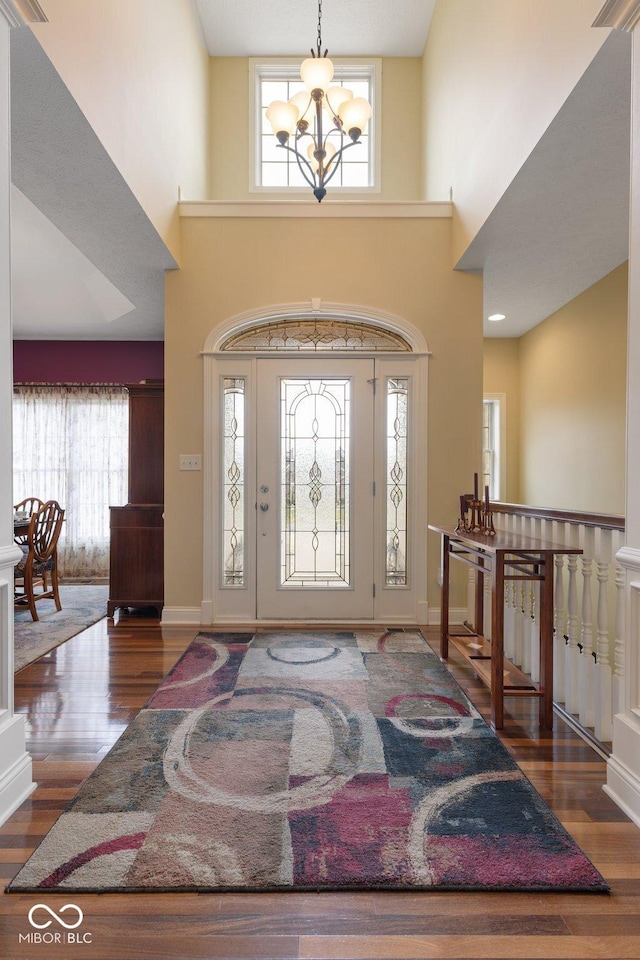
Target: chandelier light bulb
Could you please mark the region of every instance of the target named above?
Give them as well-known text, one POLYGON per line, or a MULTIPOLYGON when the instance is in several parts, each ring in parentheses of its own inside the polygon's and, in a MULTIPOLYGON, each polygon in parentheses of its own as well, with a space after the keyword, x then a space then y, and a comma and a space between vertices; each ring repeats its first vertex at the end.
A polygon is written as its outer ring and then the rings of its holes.
POLYGON ((324 93, 328 90, 333 77, 334 69, 332 61, 326 57, 314 57, 305 59, 302 64, 300 69, 301 79, 309 93, 315 90, 320 90, 324 93))
POLYGON ((352 99, 353 95, 352 91, 342 86, 332 86, 326 91, 325 99, 330 111, 331 115, 338 116, 340 107, 345 102, 352 99))
POLYGON ((312 124, 315 113, 315 104, 306 91, 301 91, 292 97, 288 102, 296 107, 298 111, 298 117, 297 124, 304 123, 308 125, 312 124))
POLYGON ((355 139, 365 130, 367 122, 372 115, 372 109, 368 101, 361 97, 357 97, 346 101, 340 105, 338 113, 345 129, 354 140, 354 137, 351 131, 359 131, 355 139))
MULTIPOLYGON (((336 147, 330 142, 325 143, 325 156, 323 162, 324 169, 327 170, 336 151, 336 147)), ((307 155, 314 172, 317 172, 319 168, 319 160, 313 155, 317 152, 315 142, 310 144, 307 150, 307 155)))
POLYGON ((266 111, 266 116, 270 123, 274 134, 280 139, 280 134, 292 135, 295 130, 299 114, 298 107, 290 102, 276 101, 271 102, 266 111))

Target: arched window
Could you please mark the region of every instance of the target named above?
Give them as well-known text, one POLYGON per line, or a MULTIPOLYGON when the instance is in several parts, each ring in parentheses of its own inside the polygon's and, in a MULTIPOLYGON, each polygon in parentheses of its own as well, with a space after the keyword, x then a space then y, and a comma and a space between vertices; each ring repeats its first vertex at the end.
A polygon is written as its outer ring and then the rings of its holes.
POLYGON ((411 352, 411 345, 399 334, 361 322, 332 319, 298 319, 294 318, 262 324, 233 334, 224 341, 220 348, 224 351, 259 352, 300 352, 304 351, 321 352, 343 351, 366 352, 411 352))

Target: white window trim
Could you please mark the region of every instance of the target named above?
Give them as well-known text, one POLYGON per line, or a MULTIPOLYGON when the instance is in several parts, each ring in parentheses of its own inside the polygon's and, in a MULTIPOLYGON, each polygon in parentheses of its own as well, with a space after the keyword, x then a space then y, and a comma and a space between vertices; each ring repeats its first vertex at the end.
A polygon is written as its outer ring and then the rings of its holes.
MULTIPOLYGON (((303 58, 249 58, 249 194, 292 195, 308 195, 310 188, 306 186, 296 186, 278 187, 262 186, 258 181, 260 158, 260 118, 258 110, 260 101, 259 86, 262 79, 271 77, 280 78, 290 72, 292 79, 299 79, 299 69, 303 58)), ((340 77, 361 76, 365 69, 370 74, 372 118, 368 127, 373 132, 369 159, 371 185, 364 187, 344 187, 331 184, 331 192, 341 197, 381 193, 381 164, 382 98, 381 94, 382 72, 382 58, 332 58, 340 77)))
POLYGON ((498 426, 498 448, 497 452, 498 468, 498 496, 493 499, 504 501, 506 500, 506 480, 507 476, 506 467, 506 393, 483 393, 483 401, 491 401, 497 406, 498 426))

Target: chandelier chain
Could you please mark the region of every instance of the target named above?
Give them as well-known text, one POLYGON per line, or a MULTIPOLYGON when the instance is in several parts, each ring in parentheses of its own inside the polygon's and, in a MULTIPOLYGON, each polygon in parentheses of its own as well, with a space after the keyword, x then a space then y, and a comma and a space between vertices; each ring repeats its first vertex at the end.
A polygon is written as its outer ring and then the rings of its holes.
POLYGON ((319 0, 318 5, 318 15, 317 38, 317 42, 318 58, 321 54, 322 41, 321 30, 322 8, 322 0, 319 0))

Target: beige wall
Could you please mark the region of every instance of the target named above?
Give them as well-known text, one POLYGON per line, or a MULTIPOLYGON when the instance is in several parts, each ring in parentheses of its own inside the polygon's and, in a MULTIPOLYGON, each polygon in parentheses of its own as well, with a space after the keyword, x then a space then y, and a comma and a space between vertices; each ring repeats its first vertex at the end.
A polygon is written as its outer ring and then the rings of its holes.
MULTIPOLYGON (((382 104, 377 113, 382 126, 382 181, 380 193, 364 195, 374 200, 397 201, 421 199, 421 80, 422 66, 420 58, 389 58, 382 61, 382 104)), ((233 201, 264 199, 274 196, 282 198, 282 194, 249 193, 249 61, 244 58, 211 58, 210 82, 211 86, 211 199, 233 201)), ((349 199, 348 194, 341 194, 339 199, 349 199)), ((325 202, 332 202, 330 190, 325 202)), ((358 194, 356 199, 363 200, 363 194, 358 194)))
POLYGON ((520 436, 520 395, 519 338, 485 338, 483 352, 483 394, 496 394, 505 395, 502 410, 505 420, 504 437, 506 449, 505 491, 501 493, 501 500, 508 502, 519 502, 520 490, 519 442, 520 436))
POLYGON ((625 263, 519 339, 486 338, 484 342, 484 391, 507 394, 507 500, 531 505, 624 515, 624 473, 625 467, 627 268, 625 263))
MULTIPOLYGON (((202 596, 202 474, 178 472, 178 454, 203 450, 203 368, 199 354, 210 331, 234 314, 278 303, 301 302, 319 296, 328 301, 370 306, 402 317, 422 330, 434 355, 429 359, 428 466, 428 509, 430 521, 454 521, 459 492, 467 488, 480 459, 482 372, 482 279, 450 270, 450 219, 398 220, 318 219, 311 217, 296 219, 197 218, 182 220, 182 269, 166 276, 166 540, 165 601, 168 606, 199 606, 202 596)), ((436 535, 429 537, 429 603, 439 606, 438 570, 439 545, 436 535)))
POLYGON ((179 260, 179 223, 176 206, 180 186, 185 199, 206 199, 208 187, 208 80, 209 58, 192 5, 182 0, 57 0, 45 4, 49 23, 32 25, 33 31, 113 161, 173 255, 179 260))
POLYGON ((456 211, 454 222, 453 261, 458 261, 550 123, 608 35, 608 30, 590 28, 603 3, 598 0, 437 0, 423 59, 423 116, 425 200, 446 200, 452 187, 456 211))

